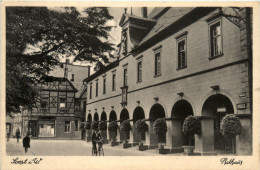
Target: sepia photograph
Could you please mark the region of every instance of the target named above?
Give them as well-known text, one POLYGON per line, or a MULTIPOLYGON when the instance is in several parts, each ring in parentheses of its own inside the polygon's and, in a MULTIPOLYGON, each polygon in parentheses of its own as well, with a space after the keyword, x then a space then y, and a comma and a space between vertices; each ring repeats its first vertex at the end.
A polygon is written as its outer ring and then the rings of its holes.
POLYGON ((234 168, 246 163, 240 156, 252 157, 254 149, 253 140, 254 129, 253 124, 253 35, 254 11, 252 6, 175 6, 171 4, 167 6, 129 5, 119 7, 110 2, 110 6, 90 5, 61 5, 48 6, 43 4, 26 6, 12 5, 4 7, 5 23, 5 65, 0 65, 5 67, 5 90, 5 112, 1 140, 5 146, 4 155, 11 158, 9 164, 42 164, 46 157, 76 156, 85 159, 108 157, 114 159, 119 156, 121 160, 129 156, 136 159, 140 156, 167 159, 182 157, 186 159, 197 159, 218 158, 216 163, 234 168))

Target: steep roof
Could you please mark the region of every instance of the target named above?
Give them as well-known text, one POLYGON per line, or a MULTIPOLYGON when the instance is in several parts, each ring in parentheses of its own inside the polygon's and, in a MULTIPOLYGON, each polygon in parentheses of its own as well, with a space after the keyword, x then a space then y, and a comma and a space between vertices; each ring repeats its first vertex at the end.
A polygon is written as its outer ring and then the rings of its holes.
MULTIPOLYGON (((172 24, 182 17, 186 14, 190 12, 194 9, 194 7, 180 8, 173 7, 173 8, 168 9, 164 14, 157 19, 157 23, 156 24, 143 39, 139 44, 139 46, 141 45, 154 36, 172 24)), ((164 10, 166 8, 155 8, 151 13, 149 17, 154 17, 164 10)))
MULTIPOLYGON (((68 81, 72 84, 75 89, 77 89, 77 93, 75 94, 76 98, 80 97, 80 95, 84 89, 83 81, 87 76, 88 78, 89 72, 89 66, 74 65, 70 63, 67 64, 68 72, 68 81), (73 73, 74 75, 74 81, 71 81, 72 75, 73 73)), ((50 70, 49 76, 58 77, 64 77, 65 62, 64 64, 63 62, 63 67, 57 66, 51 71, 50 70)))

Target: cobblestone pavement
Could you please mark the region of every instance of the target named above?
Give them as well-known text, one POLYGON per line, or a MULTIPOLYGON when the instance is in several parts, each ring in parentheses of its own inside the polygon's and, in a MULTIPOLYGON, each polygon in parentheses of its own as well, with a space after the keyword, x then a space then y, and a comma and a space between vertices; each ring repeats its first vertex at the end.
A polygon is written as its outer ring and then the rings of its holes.
MULTIPOLYGON (((92 147, 91 142, 87 142, 80 140, 47 140, 35 139, 31 139, 31 148, 29 148, 28 153, 24 153, 24 149, 22 146, 22 142, 21 140, 18 144, 15 139, 9 139, 11 140, 6 143, 6 151, 8 156, 20 156, 25 155, 34 156, 32 155, 39 156, 91 156, 91 149, 92 147)), ((123 149, 122 146, 120 146, 112 147, 107 144, 103 145, 105 156, 162 156, 156 153, 155 154, 155 150, 141 151, 139 151, 134 148, 123 149)))

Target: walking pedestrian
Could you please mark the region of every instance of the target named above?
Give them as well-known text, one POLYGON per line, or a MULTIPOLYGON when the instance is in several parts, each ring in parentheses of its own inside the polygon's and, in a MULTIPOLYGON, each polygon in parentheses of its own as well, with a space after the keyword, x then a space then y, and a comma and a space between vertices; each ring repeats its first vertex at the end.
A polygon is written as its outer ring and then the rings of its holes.
POLYGON ((9 141, 10 136, 10 132, 8 130, 7 135, 7 141, 9 141))
POLYGON ((19 127, 16 131, 17 144, 18 142, 19 144, 20 132, 19 127))
POLYGON ((25 153, 27 153, 28 149, 29 147, 30 149, 30 140, 29 133, 27 133, 27 134, 23 139, 23 146, 25 149, 25 153))

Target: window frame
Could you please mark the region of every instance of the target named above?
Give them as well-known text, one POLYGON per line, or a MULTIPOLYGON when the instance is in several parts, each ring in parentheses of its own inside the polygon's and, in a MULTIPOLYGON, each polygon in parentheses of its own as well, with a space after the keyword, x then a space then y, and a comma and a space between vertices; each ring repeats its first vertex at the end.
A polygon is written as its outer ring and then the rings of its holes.
POLYGON ((162 66, 161 68, 162 63, 161 65, 162 61, 162 45, 160 45, 156 47, 154 49, 153 47, 154 57, 154 78, 161 76, 162 72, 162 66), (159 54, 160 58, 160 64, 159 66, 160 70, 158 75, 157 62, 156 55, 159 54))
POLYGON ((127 82, 128 76, 128 71, 127 67, 124 67, 123 70, 123 87, 127 86, 128 84, 128 80, 127 82))
POLYGON ((61 104, 60 106, 61 102, 61 99, 64 99, 65 100, 65 104, 64 111, 66 109, 67 105, 67 101, 66 97, 59 97, 59 109, 61 109, 61 104))
POLYGON ((103 94, 106 94, 106 76, 103 76, 103 94))
POLYGON ((112 72, 112 91, 116 91, 116 70, 115 70, 113 71, 112 72))
POLYGON ((96 97, 98 97, 98 89, 99 91, 98 87, 99 83, 98 82, 98 78, 96 81, 96 97))
POLYGON ((42 97, 41 100, 41 108, 46 109, 47 109, 49 105, 48 100, 49 102, 49 98, 47 97, 42 97), (42 107, 44 102, 47 102, 46 103, 46 107, 42 107), (46 100, 47 101, 45 101, 45 100, 46 100))
POLYGON ((64 121, 65 125, 64 128, 65 126, 64 133, 70 133, 71 131, 71 121, 65 121, 65 122, 64 121), (68 129, 65 127, 70 127, 69 128, 69 131, 65 131, 68 129), (68 124, 66 124, 66 122, 70 122, 69 123, 69 126, 67 126, 68 124))
POLYGON ((89 96, 90 94, 89 98, 92 99, 92 93, 93 87, 92 86, 92 82, 90 83, 90 87, 89 94, 90 92, 89 96))
POLYGON ((154 77, 158 77, 161 76, 161 51, 157 51, 153 54, 155 55, 154 64, 154 77), (158 65, 158 63, 157 59, 158 61, 157 57, 158 57, 157 55, 159 54, 159 60, 160 58, 159 63, 158 65), (159 66, 159 70, 158 68, 159 66))
POLYGON ((209 60, 217 58, 223 55, 224 54, 223 51, 223 31, 222 27, 223 22, 222 21, 222 17, 216 17, 218 18, 214 18, 214 20, 212 20, 208 21, 208 31, 209 39, 208 37, 209 45, 209 60), (221 42, 220 47, 221 51, 216 55, 214 55, 214 48, 212 42, 213 44, 213 39, 211 30, 213 29, 210 29, 214 26, 218 24, 219 22, 220 32, 220 44, 221 42))
POLYGON ((184 36, 178 39, 177 40, 177 70, 178 70, 182 69, 187 68, 187 36, 184 36), (183 61, 182 63, 182 57, 180 57, 180 54, 183 52, 185 53, 184 60, 185 60, 184 65, 182 65, 183 61), (181 50, 180 52, 179 44, 181 43, 184 42, 184 47, 182 52, 181 50), (180 60, 181 58, 181 62, 180 60), (179 64, 180 62, 180 66, 179 64))
POLYGON ((143 75, 142 77, 143 71, 143 67, 142 69, 143 65, 143 56, 139 56, 141 57, 137 58, 137 83, 143 82, 142 81, 142 79, 143 75), (139 63, 141 63, 141 69, 139 67, 139 63), (141 70, 141 74, 140 71, 140 69, 141 70))

